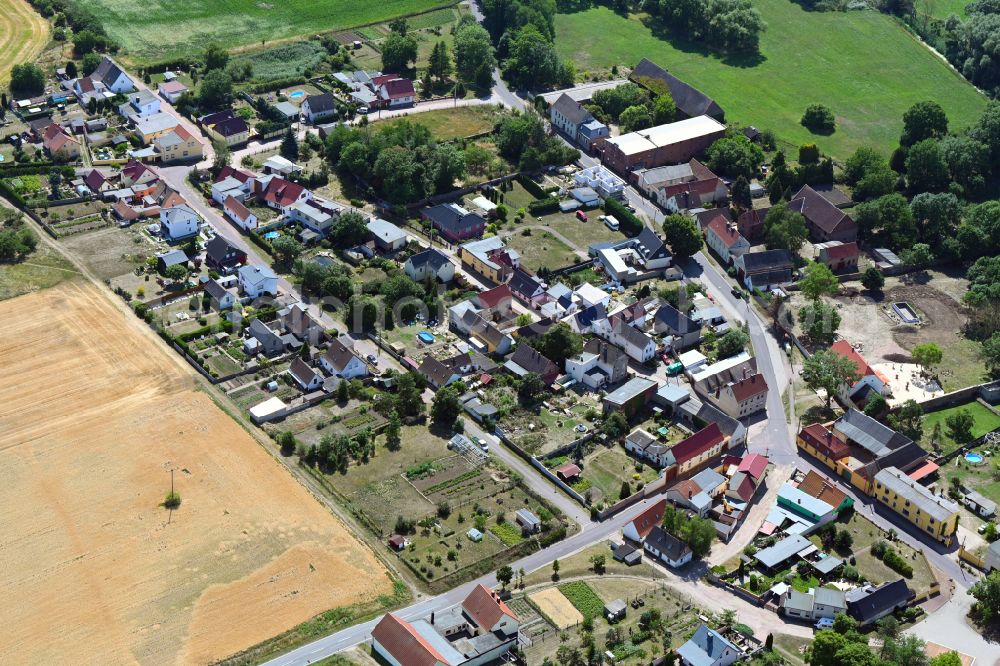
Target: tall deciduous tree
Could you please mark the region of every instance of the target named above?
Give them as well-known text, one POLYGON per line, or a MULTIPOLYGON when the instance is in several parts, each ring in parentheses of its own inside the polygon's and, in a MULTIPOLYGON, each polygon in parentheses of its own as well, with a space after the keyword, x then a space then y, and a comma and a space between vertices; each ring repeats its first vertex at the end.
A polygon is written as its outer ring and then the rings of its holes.
POLYGON ((703 240, 700 232, 694 220, 683 214, 671 214, 664 219, 663 226, 666 242, 669 246, 674 257, 679 260, 687 259, 701 250, 703 240))
POLYGON ((817 352, 805 360, 801 375, 807 386, 815 391, 823 390, 825 392, 826 406, 829 410, 833 397, 846 385, 853 385, 859 378, 855 362, 828 349, 817 352))
POLYGON ((800 290, 804 296, 813 301, 817 300, 824 295, 835 295, 839 290, 839 281, 830 268, 824 264, 817 262, 812 262, 803 269, 803 276, 798 283, 800 290))

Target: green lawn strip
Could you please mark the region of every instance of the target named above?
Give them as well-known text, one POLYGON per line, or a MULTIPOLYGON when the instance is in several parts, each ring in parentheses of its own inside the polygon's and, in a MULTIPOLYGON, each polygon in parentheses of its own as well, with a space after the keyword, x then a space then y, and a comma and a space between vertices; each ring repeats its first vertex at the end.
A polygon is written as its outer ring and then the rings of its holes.
POLYGON ((521 264, 534 271, 543 268, 553 269, 578 262, 581 258, 568 246, 550 233, 536 229, 520 229, 508 238, 508 245, 518 251, 521 256, 521 264))
POLYGON ((575 581, 559 585, 558 589, 585 618, 592 618, 600 617, 603 613, 603 602, 586 582, 580 581, 575 581))
POLYGON ((916 0, 914 7, 918 15, 924 15, 938 19, 947 19, 952 13, 963 19, 967 17, 967 13, 964 8, 969 4, 968 0, 916 0))
POLYGON ((987 100, 890 17, 874 11, 808 12, 791 0, 755 0, 754 5, 768 25, 761 38, 760 58, 734 56, 731 60, 705 52, 703 45, 683 43, 671 34, 668 42, 660 28, 644 26, 641 17, 626 18, 603 6, 556 16, 556 44, 562 58, 574 60, 579 70, 608 69, 614 65, 633 67, 645 55, 716 100, 725 109, 727 122, 773 129, 781 139, 795 145, 814 142, 825 152, 843 161, 860 145, 872 144, 888 155, 898 143, 903 113, 917 101, 936 100, 949 115, 951 129, 960 130, 978 119, 987 100), (837 131, 828 137, 815 135, 799 124, 803 112, 810 102, 828 105, 837 119, 837 131))

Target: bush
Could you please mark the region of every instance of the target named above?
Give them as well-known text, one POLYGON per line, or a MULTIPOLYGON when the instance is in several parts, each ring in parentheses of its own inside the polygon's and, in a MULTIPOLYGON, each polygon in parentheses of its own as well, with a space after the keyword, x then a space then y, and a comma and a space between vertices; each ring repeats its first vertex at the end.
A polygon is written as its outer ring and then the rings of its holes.
POLYGON ((534 216, 538 216, 559 211, 560 200, 553 197, 545 197, 547 198, 538 199, 529 203, 528 208, 528 212, 534 216))
POLYGON ((823 104, 813 104, 807 107, 801 119, 801 124, 816 133, 832 133, 835 129, 835 119, 831 110, 823 104))

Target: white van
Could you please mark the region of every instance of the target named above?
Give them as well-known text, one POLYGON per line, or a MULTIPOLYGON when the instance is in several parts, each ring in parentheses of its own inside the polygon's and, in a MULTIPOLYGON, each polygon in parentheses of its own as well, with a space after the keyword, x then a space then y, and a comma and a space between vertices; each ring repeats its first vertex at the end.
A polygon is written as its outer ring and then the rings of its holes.
POLYGON ((608 215, 604 219, 604 224, 610 229, 614 231, 618 231, 620 227, 619 221, 613 216, 608 215))

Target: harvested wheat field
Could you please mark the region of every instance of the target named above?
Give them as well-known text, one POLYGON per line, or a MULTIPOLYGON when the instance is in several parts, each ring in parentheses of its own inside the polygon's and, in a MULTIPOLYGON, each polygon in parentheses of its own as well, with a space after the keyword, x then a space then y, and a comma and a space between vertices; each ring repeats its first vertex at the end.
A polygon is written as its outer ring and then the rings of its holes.
POLYGON ((251 646, 331 608, 367 600, 391 590, 391 582, 378 559, 206 395, 196 390, 188 367, 156 343, 151 332, 89 284, 74 282, 0 303, 0 517, 4 537, 0 542, 0 617, 4 618, 0 649, 6 663, 143 664, 205 664, 251 646), (159 506, 169 486, 169 470, 174 469, 182 506, 172 513, 159 506))
POLYGON ((582 622, 584 618, 580 611, 575 608, 557 587, 552 587, 529 595, 529 598, 541 612, 546 617, 559 629, 564 629, 575 626, 582 622))
POLYGON ((10 78, 10 73, 13 65, 32 62, 48 41, 49 35, 49 24, 24 0, 0 0, 0 86, 5 87, 10 78))

